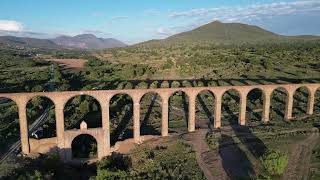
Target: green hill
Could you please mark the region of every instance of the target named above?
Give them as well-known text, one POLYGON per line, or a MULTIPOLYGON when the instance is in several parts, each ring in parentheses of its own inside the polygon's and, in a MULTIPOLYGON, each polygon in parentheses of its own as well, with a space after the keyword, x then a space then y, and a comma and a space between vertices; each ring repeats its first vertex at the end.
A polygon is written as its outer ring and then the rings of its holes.
POLYGON ((287 36, 279 35, 256 26, 238 23, 223 23, 219 21, 214 21, 214 22, 207 24, 190 31, 184 32, 174 35, 162 40, 153 40, 142 43, 139 45, 166 45, 170 44, 193 43, 203 43, 226 44, 232 44, 255 43, 263 43, 286 42, 291 42, 308 40, 319 40, 320 37, 316 36, 311 36, 307 35, 301 36, 287 36))
POLYGON ((249 25, 237 23, 223 23, 216 21, 211 23, 204 25, 191 31, 185 32, 169 37, 167 40, 174 41, 212 41, 220 43, 223 42, 247 42, 258 41, 268 39, 275 39, 280 38, 279 35, 273 33, 265 30, 256 26, 249 25))

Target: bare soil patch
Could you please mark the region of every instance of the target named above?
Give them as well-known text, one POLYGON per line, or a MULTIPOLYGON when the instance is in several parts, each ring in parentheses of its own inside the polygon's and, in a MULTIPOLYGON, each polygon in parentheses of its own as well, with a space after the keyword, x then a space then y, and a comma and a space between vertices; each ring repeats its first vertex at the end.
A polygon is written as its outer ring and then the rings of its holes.
MULTIPOLYGON (((117 142, 114 147, 111 148, 111 151, 120 153, 125 154, 130 153, 130 151, 137 147, 137 144, 134 143, 134 139, 132 138, 130 139, 125 139, 127 140, 117 142)), ((156 141, 157 142, 161 142, 162 137, 160 136, 148 135, 144 135, 146 136, 140 136, 141 140, 143 143, 144 144, 148 143, 149 144, 156 141)))
POLYGON ((66 68, 67 69, 81 69, 85 66, 84 65, 87 61, 88 60, 80 59, 48 59, 50 60, 46 60, 49 61, 56 62, 60 64, 66 68))

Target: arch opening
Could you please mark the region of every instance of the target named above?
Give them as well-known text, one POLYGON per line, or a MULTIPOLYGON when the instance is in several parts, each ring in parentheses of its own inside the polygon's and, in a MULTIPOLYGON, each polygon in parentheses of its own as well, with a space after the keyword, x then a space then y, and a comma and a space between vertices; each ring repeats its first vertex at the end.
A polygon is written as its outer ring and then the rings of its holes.
POLYGON ((186 132, 188 128, 188 119, 189 115, 188 114, 189 110, 188 105, 189 107, 189 99, 186 93, 182 91, 178 91, 174 93, 169 97, 169 132, 186 132))
POLYGON ((213 130, 214 118, 215 97, 211 91, 205 90, 206 91, 202 91, 197 95, 196 102, 196 128, 207 129, 213 130))
POLYGON ((75 159, 88 159, 97 158, 97 151, 98 145, 96 140, 93 136, 86 134, 81 134, 73 139, 71 146, 72 150, 72 158, 75 159))
POLYGON ((238 124, 239 115, 240 109, 240 95, 238 91, 232 89, 225 92, 224 93, 222 97, 222 108, 221 125, 223 126, 230 125, 234 125, 238 124))
POLYGON ((27 111, 27 122, 29 130, 29 137, 35 139, 40 139, 47 138, 56 137, 56 126, 55 109, 54 102, 53 104, 52 100, 46 97, 37 96, 29 100, 26 107, 27 111))
POLYGON ((274 90, 271 95, 270 114, 270 121, 273 123, 280 122, 280 120, 284 121, 285 119, 285 115, 287 103, 288 94, 285 88, 281 87, 274 90))
POLYGON ((97 128, 102 127, 102 116, 100 103, 94 98, 92 96, 86 95, 79 95, 81 96, 76 96, 68 100, 64 108, 64 112, 65 122, 64 120, 65 129, 69 130, 72 129, 80 129, 80 125, 82 121, 85 121, 89 129, 90 128, 97 128))
POLYGON ((307 114, 308 103, 309 91, 306 87, 300 87, 294 92, 293 101, 293 117, 299 117, 303 116, 307 114))
POLYGON ((140 101, 140 127, 140 131, 141 135, 160 135, 161 133, 162 110, 161 107, 162 101, 160 96, 156 93, 151 92, 144 95, 143 96, 140 101))
POLYGON ((118 141, 124 140, 126 139, 133 138, 133 101, 131 97, 127 94, 116 94, 111 98, 110 103, 110 119, 110 131, 111 145, 113 145, 118 141))
POLYGON ((249 126, 252 125, 259 125, 261 122, 263 110, 264 94, 262 90, 257 88, 256 88, 252 90, 247 94, 247 98, 246 115, 246 119, 249 119, 246 121, 249 126))
POLYGON ((16 142, 20 141, 20 132, 18 108, 17 104, 12 100, 7 98, 0 98, 0 148, 0 156, 10 148, 10 146, 16 142))

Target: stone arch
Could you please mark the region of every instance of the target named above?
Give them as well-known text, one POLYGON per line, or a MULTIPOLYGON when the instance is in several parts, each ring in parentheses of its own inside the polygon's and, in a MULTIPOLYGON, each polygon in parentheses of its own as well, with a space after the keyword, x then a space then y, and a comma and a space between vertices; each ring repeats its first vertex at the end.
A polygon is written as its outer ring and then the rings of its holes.
POLYGON ((309 96, 311 92, 312 92, 309 86, 305 85, 301 85, 297 87, 294 91, 295 92, 299 90, 300 89, 305 89, 308 93, 309 96))
POLYGON ((162 101, 163 101, 159 93, 152 91, 150 91, 142 96, 139 103, 140 103, 140 123, 141 121, 140 129, 141 135, 160 135, 161 133, 162 108, 162 101))
POLYGON ((51 96, 47 94, 34 94, 31 96, 27 96, 26 102, 27 101, 28 102, 32 99, 38 97, 45 98, 49 100, 54 103, 54 106, 56 106, 56 103, 54 97, 51 96))
POLYGON ((133 137, 133 104, 134 106, 133 98, 130 94, 126 93, 118 93, 113 95, 110 99, 109 104, 109 110, 110 130, 110 134, 111 144, 114 145, 117 141, 122 140, 128 139, 133 137))
POLYGON ((77 95, 73 95, 66 100, 63 107, 64 107, 64 125, 65 129, 80 129, 80 125, 82 121, 86 122, 88 126, 88 128, 93 128, 102 127, 102 116, 101 105, 98 99, 97 100, 94 96, 87 94, 75 94, 77 95))
POLYGON ((264 87, 255 87, 251 89, 250 90, 247 95, 251 92, 253 91, 257 91, 257 90, 261 92, 262 93, 262 97, 265 98, 266 98, 266 94, 264 89, 262 88, 264 87))
POLYGON ((238 120, 240 115, 240 104, 241 94, 239 90, 232 88, 228 88, 230 89, 226 89, 222 94, 222 111, 221 120, 222 126, 225 125, 229 125, 238 124, 238 120))
POLYGON ((78 136, 74 137, 71 143, 71 147, 72 159, 88 159, 97 158, 98 156, 98 148, 99 144, 98 143, 97 138, 89 134, 85 133, 86 134, 79 134, 78 136))
POLYGON ((0 142, 0 148, 1 146, 0 154, 4 153, 2 152, 9 149, 12 144, 8 142, 16 142, 20 141, 20 135, 19 108, 17 103, 14 99, 14 98, 2 96, 0 98, 0 115, 1 123, 3 126, 1 127, 0 136, 1 137, 0 142))
POLYGON ((214 123, 214 116, 215 112, 214 111, 216 98, 214 93, 212 91, 208 90, 203 90, 199 92, 196 97, 196 117, 198 117, 197 120, 199 119, 201 121, 196 121, 196 127, 205 128, 207 128, 211 130, 215 127, 213 127, 214 123))
POLYGON ((276 122, 279 119, 284 120, 285 118, 286 108, 288 99, 288 95, 289 93, 287 89, 281 86, 274 89, 273 90, 271 94, 270 105, 270 119, 272 122, 276 122))
POLYGON ((188 126, 189 110, 189 96, 185 91, 181 90, 170 92, 168 100, 169 106, 169 128, 170 130, 174 130, 175 132, 179 132, 183 131, 183 132, 187 131, 188 126))
POLYGON ((310 95, 310 89, 306 86, 300 86, 296 88, 293 93, 293 115, 291 116, 296 117, 302 116, 307 114, 308 103, 308 99, 310 95))
POLYGON ((263 112, 263 104, 266 97, 265 98, 265 94, 262 88, 257 87, 250 90, 247 95, 246 98, 247 103, 246 104, 246 112, 248 121, 247 122, 248 124, 252 123, 254 124, 259 123, 260 125, 261 121, 263 112))
POLYGON ((57 136, 56 131, 56 123, 55 110, 56 106, 54 102, 49 98, 46 96, 32 96, 32 97, 28 99, 26 106, 27 116, 27 122, 30 133, 28 137, 37 139, 48 138, 56 137, 57 136))
POLYGON ((5 102, 10 101, 15 102, 13 103, 17 105, 17 102, 14 98, 5 96, 0 96, 0 104, 7 103, 5 102))

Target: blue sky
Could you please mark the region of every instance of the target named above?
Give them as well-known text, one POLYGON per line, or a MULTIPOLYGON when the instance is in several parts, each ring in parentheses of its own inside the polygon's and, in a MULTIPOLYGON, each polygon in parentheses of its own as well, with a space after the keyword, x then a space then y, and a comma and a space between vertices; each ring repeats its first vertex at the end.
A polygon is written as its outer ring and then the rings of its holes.
POLYGON ((277 33, 288 35, 307 34, 311 34, 320 35, 320 0, 227 0, 138 0, 39 0, 1 0, 0 23, 0 35, 7 35, 28 36, 42 38, 46 38, 61 35, 74 35, 84 33, 89 33, 97 35, 99 37, 111 37, 116 38, 130 44, 147 40, 154 39, 164 38, 176 33, 192 29, 215 20, 219 20, 223 22, 239 22, 257 25, 277 33))

